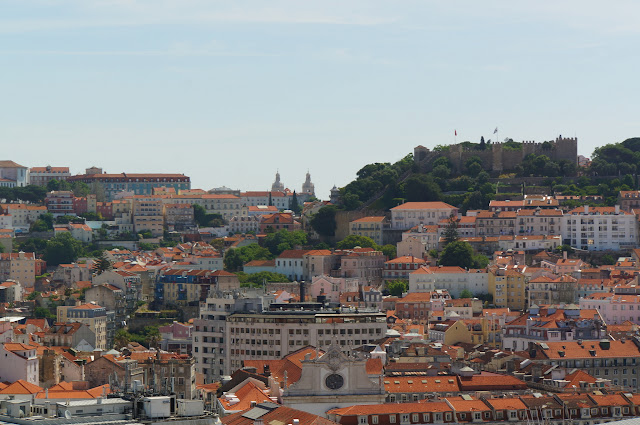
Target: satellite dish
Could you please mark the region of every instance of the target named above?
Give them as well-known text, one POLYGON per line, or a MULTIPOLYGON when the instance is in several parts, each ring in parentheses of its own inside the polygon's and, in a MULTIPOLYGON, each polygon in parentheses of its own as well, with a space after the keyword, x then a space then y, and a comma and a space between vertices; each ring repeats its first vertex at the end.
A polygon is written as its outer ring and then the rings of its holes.
POLYGON ((69 410, 65 410, 64 414, 66 419, 71 419, 72 417, 71 412, 70 414, 69 410))

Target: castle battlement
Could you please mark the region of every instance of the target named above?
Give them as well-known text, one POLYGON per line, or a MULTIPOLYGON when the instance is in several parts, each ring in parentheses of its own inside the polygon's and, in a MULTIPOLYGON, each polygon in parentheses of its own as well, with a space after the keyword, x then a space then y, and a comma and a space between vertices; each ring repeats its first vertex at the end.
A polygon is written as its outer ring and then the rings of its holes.
MULTIPOLYGON (((502 172, 507 165, 511 169, 521 163, 527 154, 546 155, 555 161, 566 160, 577 164, 577 137, 563 137, 559 135, 554 141, 546 142, 537 142, 533 140, 525 140, 521 142, 522 149, 505 149, 505 142, 494 142, 488 145, 484 151, 462 146, 462 144, 450 144, 448 150, 440 152, 438 156, 444 156, 448 158, 456 170, 462 171, 467 160, 473 156, 480 157, 484 170, 502 172), (548 149, 551 143, 552 148, 548 149)), ((419 163, 428 156, 429 149, 421 145, 414 148, 414 160, 419 163)))

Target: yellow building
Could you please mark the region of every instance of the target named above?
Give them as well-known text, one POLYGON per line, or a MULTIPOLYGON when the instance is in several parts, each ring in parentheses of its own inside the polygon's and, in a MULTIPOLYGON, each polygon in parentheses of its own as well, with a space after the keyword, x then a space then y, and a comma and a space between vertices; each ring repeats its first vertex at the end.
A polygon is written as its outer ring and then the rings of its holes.
POLYGON ((385 222, 385 217, 369 216, 371 217, 365 217, 350 222, 349 231, 350 235, 364 236, 373 239, 376 244, 381 245, 383 244, 383 230, 385 222))
POLYGON ((498 308, 508 308, 512 310, 524 311, 526 307, 526 278, 524 274, 516 270, 494 267, 489 269, 488 281, 489 285, 489 292, 493 297, 493 304, 498 308))

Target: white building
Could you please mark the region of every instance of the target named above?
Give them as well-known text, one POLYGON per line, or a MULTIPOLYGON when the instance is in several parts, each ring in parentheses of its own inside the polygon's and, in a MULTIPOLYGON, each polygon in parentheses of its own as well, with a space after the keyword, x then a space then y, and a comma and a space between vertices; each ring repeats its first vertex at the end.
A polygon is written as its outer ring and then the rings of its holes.
POLYGON ((466 289, 470 291, 473 295, 485 294, 489 292, 488 286, 488 274, 486 270, 476 269, 467 270, 456 266, 443 266, 441 267, 422 267, 409 275, 409 292, 431 292, 437 289, 446 289, 452 297, 459 298, 462 291, 466 289))
POLYGON ((14 382, 19 380, 23 380, 35 385, 39 385, 39 360, 36 353, 36 347, 30 345, 19 343, 5 343, 0 345, 0 382, 14 382))
POLYGON ((28 168, 18 164, 13 161, 9 160, 0 160, 0 180, 4 180, 12 184, 5 185, 8 187, 21 187, 29 185, 29 172, 28 168))
POLYGON ((391 209, 391 228, 399 230, 407 230, 419 225, 437 225, 442 220, 448 219, 451 215, 458 216, 458 208, 442 202, 407 202, 391 209))
POLYGON ((604 250, 615 250, 634 249, 637 244, 637 231, 636 214, 622 211, 618 204, 614 207, 590 207, 587 205, 574 209, 562 216, 562 223, 561 230, 564 243, 569 244, 574 247, 591 251, 604 250))

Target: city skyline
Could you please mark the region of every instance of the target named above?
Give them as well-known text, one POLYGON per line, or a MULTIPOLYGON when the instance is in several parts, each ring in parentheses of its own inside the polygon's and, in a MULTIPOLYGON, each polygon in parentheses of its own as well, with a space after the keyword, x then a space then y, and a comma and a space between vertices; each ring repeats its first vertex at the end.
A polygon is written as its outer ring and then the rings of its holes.
POLYGON ((8 100, 0 106, 0 138, 12 149, 5 156, 27 166, 69 166, 74 174, 94 164, 110 172, 178 172, 190 176, 194 187, 206 189, 223 185, 242 190, 268 189, 278 168, 286 186, 297 191, 309 169, 319 198, 327 198, 332 185, 340 187, 352 181, 361 167, 372 162, 396 162, 419 145, 431 147, 456 141, 491 139, 496 126, 502 139, 545 141, 561 135, 579 138, 579 154, 590 156, 595 147, 639 135, 640 125, 634 117, 637 58, 629 54, 640 40, 634 18, 640 6, 630 1, 604 5, 594 2, 540 2, 524 4, 497 1, 444 4, 407 1, 400 6, 377 2, 273 2, 268 5, 250 1, 229 5, 198 1, 73 1, 60 4, 44 1, 4 3, 0 29, 0 87, 8 100))

